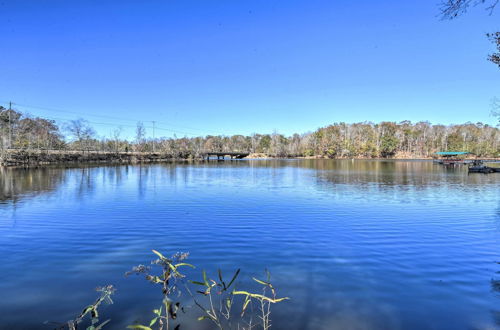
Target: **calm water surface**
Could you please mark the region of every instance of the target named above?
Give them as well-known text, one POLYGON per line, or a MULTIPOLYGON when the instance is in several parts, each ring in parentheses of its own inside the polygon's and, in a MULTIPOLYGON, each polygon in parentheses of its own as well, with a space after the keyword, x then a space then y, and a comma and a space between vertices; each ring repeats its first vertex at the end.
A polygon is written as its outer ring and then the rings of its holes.
MULTIPOLYGON (((463 169, 451 169, 420 161, 252 160, 245 161, 139 166, 21 169, 0 169, 0 329, 44 329, 43 321, 65 321, 72 318, 96 298, 95 287, 110 283, 118 288, 114 303, 101 311, 113 320, 110 329, 121 329, 136 320, 146 321, 160 300, 159 291, 138 277, 125 278, 124 273, 135 265, 152 261, 152 248, 168 253, 190 251, 190 261, 200 269, 229 271, 241 267, 240 288, 250 284, 250 276, 260 276, 266 267, 271 271, 279 296, 290 296, 293 300, 274 307, 273 329, 500 329, 500 212, 500 174, 469 174, 463 169)), ((209 325, 196 322, 199 329, 209 325)))

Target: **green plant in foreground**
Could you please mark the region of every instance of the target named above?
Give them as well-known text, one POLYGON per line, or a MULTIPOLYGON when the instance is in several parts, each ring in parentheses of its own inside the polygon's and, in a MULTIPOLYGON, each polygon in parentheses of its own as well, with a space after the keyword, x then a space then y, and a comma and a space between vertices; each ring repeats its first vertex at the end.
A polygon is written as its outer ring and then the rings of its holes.
POLYGON ((187 288, 189 293, 193 299, 196 306, 199 307, 203 314, 202 316, 198 317, 198 321, 207 320, 212 321, 219 329, 223 329, 225 326, 231 329, 232 323, 232 309, 234 300, 234 296, 230 290, 240 272, 240 268, 235 272, 230 281, 226 283, 223 279, 222 271, 219 268, 218 273, 218 280, 214 280, 207 277, 205 270, 202 271, 202 281, 188 281, 191 283, 203 287, 202 290, 198 290, 195 292, 205 298, 207 307, 204 306, 202 301, 199 299, 187 288))
POLYGON ((188 257, 187 253, 178 253, 169 258, 164 257, 160 252, 152 250, 159 258, 151 263, 161 267, 161 275, 154 275, 150 266, 139 265, 126 274, 144 274, 147 281, 162 286, 163 301, 160 308, 153 310, 154 316, 147 326, 139 324, 127 326, 131 329, 151 330, 155 328, 161 330, 169 330, 171 325, 174 330, 179 329, 180 323, 174 324, 170 320, 178 322, 177 315, 179 310, 184 312, 184 307, 178 299, 184 291, 192 299, 193 303, 203 314, 198 317, 199 321, 208 320, 212 322, 220 329, 253 329, 258 327, 267 330, 271 327, 271 305, 289 299, 288 297, 277 298, 275 289, 270 281, 270 273, 266 271, 267 277, 266 281, 253 278, 257 283, 263 285, 262 294, 254 293, 232 289, 236 285, 235 281, 240 273, 240 269, 236 270, 229 281, 225 281, 221 269, 218 270, 218 275, 216 279, 209 278, 205 270, 202 271, 202 280, 198 281, 190 280, 186 282, 186 275, 179 273, 179 268, 186 266, 193 268, 195 267, 182 261, 188 257), (253 302, 258 304, 260 322, 254 323, 253 302), (243 296, 241 311, 236 313, 235 302, 239 296, 243 296), (202 288, 196 290, 191 290, 189 284, 195 285, 202 288), (268 291, 271 295, 267 296, 268 291), (250 308, 251 312, 247 312, 250 308))
MULTIPOLYGON (((152 261, 152 266, 138 265, 125 274, 128 276, 132 274, 143 275, 146 280, 161 287, 163 300, 159 307, 153 310, 154 315, 147 325, 140 324, 128 325, 128 329, 151 330, 156 329, 160 330, 181 329, 178 317, 179 312, 185 312, 185 308, 197 307, 202 312, 197 321, 210 320, 220 329, 234 329, 249 330, 257 328, 268 330, 271 326, 271 305, 289 299, 288 297, 277 298, 276 291, 270 281, 270 273, 266 271, 267 277, 265 281, 253 278, 254 281, 262 285, 262 294, 235 289, 237 279, 240 273, 240 269, 236 270, 229 281, 224 280, 222 270, 218 269, 218 275, 215 279, 209 278, 205 270, 202 271, 202 281, 187 280, 181 270, 186 267, 196 268, 192 265, 182 261, 188 258, 189 253, 178 253, 169 258, 154 249, 153 252, 158 258, 152 261), (186 298, 191 299, 192 304, 184 306, 180 298, 184 292, 186 298), (260 321, 254 322, 254 303, 258 304, 257 315, 260 321), (191 290, 190 285, 196 285, 197 290, 191 290), (240 301, 241 307, 237 307, 240 301)), ((86 307, 75 319, 62 324, 56 324, 56 330, 76 330, 84 328, 83 324, 86 316, 90 316, 86 330, 99 330, 109 323, 109 319, 99 324, 98 309, 103 302, 113 304, 111 297, 117 290, 111 285, 96 289, 102 294, 93 304, 86 307)), ((52 321, 45 324, 54 324, 52 321)))
MULTIPOLYGON (((162 288, 163 299, 162 304, 158 309, 153 310, 155 316, 150 322, 148 326, 138 324, 127 326, 131 329, 152 329, 156 324, 160 330, 169 329, 170 324, 169 320, 176 320, 178 309, 182 310, 180 301, 173 301, 172 298, 176 293, 180 295, 178 284, 179 280, 186 276, 179 272, 179 268, 185 266, 194 268, 193 265, 181 262, 188 257, 188 253, 178 253, 169 258, 164 257, 160 252, 154 250, 152 251, 159 257, 151 263, 161 268, 161 275, 154 275, 152 272, 152 267, 141 265, 134 267, 131 272, 126 273, 126 275, 134 274, 145 274, 145 279, 154 284, 159 284, 162 288)), ((180 325, 178 323, 173 329, 179 329, 180 325)))
POLYGON ((260 326, 265 330, 269 329, 271 326, 270 314, 271 316, 271 304, 277 303, 289 299, 288 297, 280 298, 276 298, 276 291, 270 281, 270 273, 266 271, 267 279, 265 282, 255 278, 252 279, 263 286, 262 294, 253 293, 245 291, 234 290, 230 291, 229 289, 240 272, 239 268, 233 276, 230 282, 226 285, 223 279, 221 271, 218 272, 218 280, 208 279, 205 271, 202 272, 203 278, 203 282, 189 281, 194 284, 206 287, 205 291, 196 291, 206 297, 208 297, 209 304, 209 308, 204 308, 197 300, 194 296, 195 304, 202 309, 205 315, 200 316, 197 320, 203 320, 208 319, 215 323, 219 329, 231 329, 235 326, 239 329, 251 329, 260 326), (237 317, 232 310, 236 296, 245 296, 242 305, 238 322, 234 322, 237 317), (259 309, 259 315, 260 322, 254 324, 253 319, 253 302, 257 302, 259 309), (250 305, 251 313, 246 319, 244 318, 250 305), (213 299, 214 288, 218 298, 218 299, 213 299), (271 297, 265 296, 269 289, 271 293, 271 297), (217 303, 213 302, 217 300, 217 303))
POLYGON ((258 294, 252 293, 245 291, 233 291, 233 295, 244 295, 245 299, 242 310, 242 316, 245 312, 247 307, 251 302, 253 300, 257 301, 259 306, 260 312, 259 318, 261 319, 263 329, 266 330, 271 327, 270 313, 271 315, 271 304, 277 303, 289 299, 288 297, 281 298, 277 298, 275 289, 270 281, 270 273, 266 269, 266 282, 253 277, 253 280, 262 285, 263 285, 262 294, 258 294), (271 293, 271 297, 266 296, 268 289, 271 293))
MULTIPOLYGON (((64 324, 58 324, 55 329, 64 330, 62 329, 75 330, 80 329, 81 324, 84 320, 85 316, 90 315, 90 325, 85 329, 90 330, 99 330, 103 328, 106 324, 110 322, 110 319, 107 320, 99 324, 99 316, 98 309, 100 305, 104 302, 108 304, 113 304, 113 300, 111 299, 111 295, 115 294, 116 289, 111 285, 96 288, 96 291, 101 292, 100 297, 92 304, 84 308, 82 312, 73 320, 68 321, 64 324)), ((44 322, 47 324, 52 324, 55 322, 44 322)))

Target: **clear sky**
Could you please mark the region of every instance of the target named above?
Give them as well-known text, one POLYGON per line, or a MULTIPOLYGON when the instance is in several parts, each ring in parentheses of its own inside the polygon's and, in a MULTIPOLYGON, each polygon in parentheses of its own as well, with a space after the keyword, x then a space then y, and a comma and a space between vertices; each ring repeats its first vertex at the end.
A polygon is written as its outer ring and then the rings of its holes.
POLYGON ((491 98, 500 96, 500 70, 485 59, 494 49, 484 33, 500 30, 500 13, 489 16, 483 7, 477 7, 455 21, 442 21, 439 17, 439 0, 388 1, 314 0, 263 1, 217 0, 133 0, 70 0, 1 0, 0 5, 0 103, 12 100, 18 109, 37 115, 61 119, 87 118, 101 135, 109 135, 114 128, 121 125, 126 136, 133 136, 135 122, 140 119, 148 126, 156 120, 157 136, 185 135, 270 133, 275 130, 285 134, 306 132, 336 122, 423 120, 442 124, 472 122, 497 123, 490 113, 491 98))

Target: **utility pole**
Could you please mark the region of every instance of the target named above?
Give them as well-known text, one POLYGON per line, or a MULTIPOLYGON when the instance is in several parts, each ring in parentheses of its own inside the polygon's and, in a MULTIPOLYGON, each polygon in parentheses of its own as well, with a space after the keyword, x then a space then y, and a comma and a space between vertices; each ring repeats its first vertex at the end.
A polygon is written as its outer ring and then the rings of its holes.
POLYGON ((11 118, 12 106, 12 102, 9 102, 9 148, 13 147, 12 146, 12 127, 11 118))
POLYGON ((155 151, 155 142, 156 144, 155 137, 155 121, 152 121, 153 125, 153 154, 155 151))

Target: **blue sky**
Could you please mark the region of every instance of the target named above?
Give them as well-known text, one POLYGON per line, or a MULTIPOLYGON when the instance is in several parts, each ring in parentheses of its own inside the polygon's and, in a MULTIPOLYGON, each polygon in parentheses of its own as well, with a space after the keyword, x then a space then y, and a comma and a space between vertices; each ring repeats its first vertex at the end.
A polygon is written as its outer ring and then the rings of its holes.
POLYGON ((490 114, 491 98, 500 96, 500 70, 485 59, 494 48, 483 34, 500 29, 499 12, 490 17, 481 6, 453 21, 440 21, 438 0, 412 1, 332 1, 312 0, 306 1, 168 0, 128 1, 2 0, 0 4, 0 44, 0 102, 14 101, 20 110, 61 120, 82 117, 91 121, 100 135, 107 135, 118 126, 122 126, 124 136, 133 136, 135 122, 142 119, 148 127, 155 119, 158 136, 184 135, 269 133, 275 130, 285 134, 308 132, 334 122, 427 120, 433 123, 497 122, 490 114))

